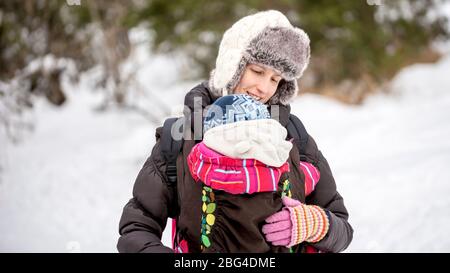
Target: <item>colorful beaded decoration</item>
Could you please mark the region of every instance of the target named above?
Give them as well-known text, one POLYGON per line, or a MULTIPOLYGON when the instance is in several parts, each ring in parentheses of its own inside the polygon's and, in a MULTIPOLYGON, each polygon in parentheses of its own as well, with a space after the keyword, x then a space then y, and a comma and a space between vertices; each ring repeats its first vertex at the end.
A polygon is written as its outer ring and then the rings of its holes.
POLYGON ((214 213, 216 209, 216 206, 214 193, 210 187, 204 185, 202 192, 202 203, 203 201, 202 207, 201 242, 201 250, 202 250, 211 246, 211 242, 209 236, 211 232, 212 227, 215 222, 215 218, 214 213))
POLYGON ((281 197, 287 196, 291 198, 292 196, 291 192, 290 188, 291 190, 291 185, 288 179, 286 179, 283 181, 282 188, 281 197))
MULTIPOLYGON (((283 181, 282 188, 281 197, 282 197, 286 196, 291 198, 292 197, 291 190, 291 185, 288 179, 287 179, 283 181)), ((293 251, 292 246, 290 249, 289 247, 289 252, 292 253, 293 253, 293 251)))

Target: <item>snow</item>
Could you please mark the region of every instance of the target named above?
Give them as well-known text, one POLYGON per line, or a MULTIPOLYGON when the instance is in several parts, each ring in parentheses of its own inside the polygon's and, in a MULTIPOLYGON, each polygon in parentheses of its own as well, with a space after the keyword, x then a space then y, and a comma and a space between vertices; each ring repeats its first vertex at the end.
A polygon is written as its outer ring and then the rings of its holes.
POLYGON ((114 251, 114 243, 111 238, 117 237, 117 223, 121 208, 128 198, 130 182, 134 179, 136 166, 142 162, 150 147, 154 129, 138 116, 116 112, 102 114, 93 111, 95 98, 85 91, 73 92, 69 104, 60 109, 52 107, 42 100, 36 108, 36 130, 30 137, 18 146, 11 146, 6 150, 7 162, 0 187, 0 214, 2 218, 0 230, 4 235, 0 240, 0 247, 2 251, 58 252, 65 251, 72 241, 79 242, 83 251, 114 251))
MULTIPOLYGON (((133 184, 139 170, 150 153, 154 142, 155 126, 139 115, 130 111, 115 109, 104 113, 96 110, 103 100, 101 92, 92 89, 92 81, 98 77, 99 69, 95 68, 83 75, 78 85, 72 85, 67 78, 64 82, 68 97, 67 103, 62 107, 54 107, 42 99, 36 101, 34 108, 34 132, 23 137, 23 141, 18 146, 7 142, 2 135, 0 158, 0 234, 0 252, 116 252, 116 245, 118 237, 118 226, 123 207, 131 197, 133 184)), ((163 75, 150 72, 160 70, 161 65, 169 67, 178 63, 164 56, 142 55, 146 51, 138 50, 137 56, 130 57, 130 62, 135 62, 136 58, 148 58, 143 67, 148 73, 140 76, 140 83, 146 86, 152 86, 160 95, 163 87, 158 80, 163 75)), ((164 90, 163 100, 179 107, 183 105, 183 97, 180 93, 193 83, 179 83, 170 90, 164 90)), ((147 107, 152 107, 151 100, 147 100, 147 107)), ((173 70, 165 71, 174 74, 173 70)))
POLYGON ((393 95, 378 95, 369 99, 365 104, 359 107, 344 106, 336 102, 310 95, 301 96, 293 105, 293 112, 299 115, 325 155, 333 171, 338 188, 350 213, 350 221, 355 231, 353 241, 347 252, 450 252, 450 239, 447 233, 450 228, 449 208, 450 176, 450 125, 448 121, 450 114, 450 81, 448 74, 450 67, 450 54, 435 64, 419 64, 404 69, 392 82, 393 95))
MULTIPOLYGON (((393 81, 391 95, 380 94, 372 97, 361 106, 349 106, 317 95, 301 95, 292 105, 292 111, 300 117, 328 160, 350 215, 349 221, 354 229, 354 240, 346 252, 450 252, 450 237, 447 233, 450 228, 450 200, 447 196, 450 192, 450 124, 447 120, 450 116, 450 53, 437 63, 413 65, 402 70, 393 81)), ((35 130, 16 145, 2 141, 0 155, 0 234, 0 252, 117 252, 118 224, 123 207, 131 196, 134 180, 153 146, 155 126, 136 113, 118 109, 102 112, 93 109, 101 103, 101 93, 93 92, 91 82, 95 70, 85 74, 78 85, 67 83, 68 103, 57 109, 43 100, 38 100, 34 110, 35 130)), ((139 82, 173 109, 182 106, 184 93, 197 83, 182 82, 174 77, 179 61, 166 56, 155 56, 138 49, 130 61, 139 64, 139 82)), ((170 227, 163 233, 163 243, 170 247, 170 227)), ((142 106, 153 108, 151 96, 142 106)), ((124 71, 132 70, 129 64, 124 66, 124 71)))

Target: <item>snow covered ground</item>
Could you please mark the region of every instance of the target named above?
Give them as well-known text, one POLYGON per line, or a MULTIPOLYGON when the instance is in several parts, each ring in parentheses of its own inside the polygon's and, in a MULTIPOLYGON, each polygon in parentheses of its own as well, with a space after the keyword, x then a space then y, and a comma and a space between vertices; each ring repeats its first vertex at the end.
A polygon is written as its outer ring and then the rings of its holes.
MULTIPOLYGON (((437 63, 416 65, 404 69, 393 82, 393 95, 378 95, 371 98, 362 106, 347 106, 323 97, 302 94, 293 104, 293 112, 300 117, 330 163, 340 192, 350 213, 350 222, 355 230, 353 242, 346 252, 450 252, 450 197, 450 121, 450 54, 437 63)), ((99 94, 91 92, 88 73, 77 86, 67 85, 69 100, 64 107, 56 108, 41 100, 34 109, 35 130, 18 145, 2 142, 0 154, 3 169, 0 176, 0 252, 116 252, 119 219, 124 205, 130 197, 135 177, 149 153, 154 142, 154 126, 135 113, 116 110, 101 113, 93 110, 101 101, 99 94)), ((173 77, 174 61, 163 57, 147 56, 147 61, 141 64, 139 79, 163 100, 179 106, 183 103, 183 94, 197 83, 176 83, 173 77)), ((166 228, 162 241, 170 246, 170 229, 166 228)))
POLYGON ((394 96, 379 95, 370 99, 362 107, 350 107, 316 96, 304 96, 299 98, 293 106, 293 112, 299 115, 327 158, 334 173, 339 192, 343 195, 347 207, 350 213, 350 222, 355 230, 353 242, 347 252, 450 252, 450 237, 447 233, 450 229, 450 168, 450 77, 450 54, 436 64, 421 64, 406 68, 397 76, 393 83, 394 96))

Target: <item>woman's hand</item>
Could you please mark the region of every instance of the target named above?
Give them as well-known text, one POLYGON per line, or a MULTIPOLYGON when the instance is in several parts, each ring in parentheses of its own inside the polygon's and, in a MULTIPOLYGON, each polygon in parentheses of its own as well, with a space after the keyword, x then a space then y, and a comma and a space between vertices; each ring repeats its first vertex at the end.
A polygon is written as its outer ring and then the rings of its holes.
POLYGON ((267 224, 262 227, 262 231, 265 235, 267 241, 272 243, 273 245, 290 247, 305 241, 313 243, 321 240, 327 233, 329 226, 329 220, 324 210, 317 206, 311 205, 306 205, 294 199, 287 197, 283 197, 282 201, 284 206, 282 210, 274 214, 266 219, 267 224))
POLYGON ((285 207, 280 211, 272 215, 266 219, 267 224, 262 227, 262 231, 265 235, 267 241, 272 243, 272 245, 279 246, 288 246, 291 242, 292 227, 292 223, 291 219, 290 212, 286 207, 293 207, 301 205, 301 202, 291 198, 287 197, 283 197, 282 202, 285 207))

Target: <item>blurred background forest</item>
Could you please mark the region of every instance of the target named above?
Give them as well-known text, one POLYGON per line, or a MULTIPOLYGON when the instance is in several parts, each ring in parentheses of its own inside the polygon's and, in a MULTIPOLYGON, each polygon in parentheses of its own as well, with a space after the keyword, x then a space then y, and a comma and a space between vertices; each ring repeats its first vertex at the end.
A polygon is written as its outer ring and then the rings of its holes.
MULTIPOLYGON (((351 1, 308 1, 286 0, 241 1, 185 0, 172 1, 156 0, 100 0, 94 1, 72 0, 63 1, 41 0, 8 0, 0 2, 0 121, 7 134, 13 138, 16 130, 28 126, 17 121, 22 112, 33 105, 32 96, 45 96, 53 105, 62 105, 67 98, 61 82, 61 75, 65 74, 72 82, 76 82, 82 72, 96 66, 102 67, 101 75, 97 80, 96 87, 106 90, 103 103, 98 107, 105 110, 110 106, 129 107, 147 115, 153 123, 161 121, 144 108, 133 105, 127 100, 135 72, 123 73, 120 67, 132 52, 134 44, 130 43, 129 30, 137 26, 147 29, 152 36, 148 51, 163 53, 183 52, 188 63, 181 76, 186 79, 206 79, 213 66, 222 34, 234 22, 243 16, 265 9, 277 9, 286 14, 293 24, 306 30, 311 39, 312 55, 311 63, 300 83, 302 92, 318 93, 335 98, 346 103, 359 104, 368 95, 380 90, 386 91, 390 80, 402 67, 419 62, 435 62, 441 56, 433 47, 433 43, 448 40, 447 17, 440 13, 440 8, 446 0, 400 1, 377 0, 351 1), (50 55, 54 64, 46 65, 44 59, 50 55)), ((167 114, 167 108, 162 110, 167 114)))

